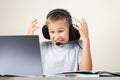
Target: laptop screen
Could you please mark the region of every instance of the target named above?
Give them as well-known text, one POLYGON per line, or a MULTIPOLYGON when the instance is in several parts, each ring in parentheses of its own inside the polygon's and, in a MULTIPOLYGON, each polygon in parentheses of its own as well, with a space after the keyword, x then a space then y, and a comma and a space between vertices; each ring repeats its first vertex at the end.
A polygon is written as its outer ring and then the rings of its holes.
POLYGON ((42 68, 41 57, 40 50, 39 41, 39 37, 37 35, 31 36, 24 35, 22 36, 0 36, 0 75, 8 75, 25 76, 42 76, 42 68))

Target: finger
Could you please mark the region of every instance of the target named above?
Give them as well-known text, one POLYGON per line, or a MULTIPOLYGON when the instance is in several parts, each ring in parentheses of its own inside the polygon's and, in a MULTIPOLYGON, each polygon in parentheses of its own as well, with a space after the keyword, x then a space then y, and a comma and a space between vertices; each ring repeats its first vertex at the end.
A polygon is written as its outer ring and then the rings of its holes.
POLYGON ((35 19, 31 22, 33 23, 37 21, 37 19, 35 19))
POLYGON ((39 27, 35 26, 33 27, 33 31, 37 30, 39 27))
POLYGON ((36 22, 35 20, 32 24, 32 26, 36 26, 38 23, 37 19, 36 22))
POLYGON ((78 30, 79 30, 79 27, 77 25, 73 25, 74 28, 78 30))
POLYGON ((82 25, 82 21, 78 20, 77 20, 80 26, 79 26, 81 29, 82 25))
POLYGON ((35 30, 36 30, 40 27, 36 27, 35 30))
POLYGON ((83 23, 83 25, 87 25, 87 23, 84 18, 81 18, 81 19, 83 23))

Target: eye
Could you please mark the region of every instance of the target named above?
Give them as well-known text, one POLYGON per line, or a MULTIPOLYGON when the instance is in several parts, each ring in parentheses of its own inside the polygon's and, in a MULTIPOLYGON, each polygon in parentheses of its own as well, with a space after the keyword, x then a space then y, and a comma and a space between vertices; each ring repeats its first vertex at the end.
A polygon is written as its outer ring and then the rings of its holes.
POLYGON ((51 31, 49 32, 53 34, 54 32, 55 31, 51 31))
POLYGON ((65 31, 64 30, 60 30, 57 32, 61 33, 65 31))

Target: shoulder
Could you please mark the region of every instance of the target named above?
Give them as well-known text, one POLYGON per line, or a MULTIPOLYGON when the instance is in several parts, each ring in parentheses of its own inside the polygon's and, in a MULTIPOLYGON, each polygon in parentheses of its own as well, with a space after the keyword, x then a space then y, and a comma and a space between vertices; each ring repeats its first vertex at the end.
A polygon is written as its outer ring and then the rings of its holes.
POLYGON ((79 50, 83 49, 82 48, 82 40, 77 40, 79 41, 75 41, 68 43, 70 44, 72 48, 79 50))
POLYGON ((69 43, 74 46, 78 45, 78 44, 82 46, 82 40, 77 40, 79 41, 74 41, 69 43))
POLYGON ((52 42, 50 41, 42 41, 44 42, 40 42, 40 46, 47 46, 52 44, 52 42))
POLYGON ((53 43, 50 41, 42 41, 41 43, 40 41, 40 45, 49 45, 53 43))
POLYGON ((50 41, 42 41, 44 42, 40 42, 40 45, 41 53, 46 53, 47 50, 49 50, 52 44, 52 42, 50 41))

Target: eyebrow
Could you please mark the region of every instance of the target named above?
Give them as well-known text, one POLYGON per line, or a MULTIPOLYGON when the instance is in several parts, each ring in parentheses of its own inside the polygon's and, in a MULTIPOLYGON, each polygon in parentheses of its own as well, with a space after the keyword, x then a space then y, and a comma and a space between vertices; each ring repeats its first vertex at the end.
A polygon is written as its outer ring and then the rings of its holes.
MULTIPOLYGON (((58 28, 61 29, 66 29, 64 28, 58 28)), ((48 29, 51 30, 55 30, 53 29, 48 29)))

